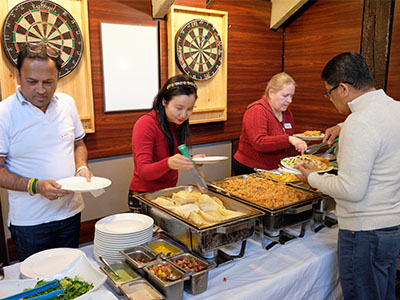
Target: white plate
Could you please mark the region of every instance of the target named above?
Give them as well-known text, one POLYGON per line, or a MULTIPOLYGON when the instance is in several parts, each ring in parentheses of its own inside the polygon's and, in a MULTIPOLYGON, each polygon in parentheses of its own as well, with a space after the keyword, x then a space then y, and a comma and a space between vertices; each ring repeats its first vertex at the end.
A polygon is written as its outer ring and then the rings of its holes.
POLYGON ((78 249, 70 248, 53 248, 36 253, 32 255, 27 258, 21 263, 20 270, 22 278, 41 278, 50 276, 55 274, 61 271, 71 264, 75 259, 81 255, 86 256, 84 252, 78 249))
MULTIPOLYGON (((301 172, 295 168, 287 164, 284 160, 293 157, 287 157, 289 158, 285 158, 280 161, 281 164, 284 168, 285 169, 292 171, 292 173, 297 174, 301 174, 301 172)), ((320 173, 322 173, 327 172, 333 169, 333 166, 331 166, 326 169, 317 171, 315 172, 320 173)))
POLYGON ((77 192, 85 192, 92 191, 108 187, 110 184, 111 186, 111 180, 107 179, 108 178, 96 177, 92 177, 90 182, 87 182, 85 177, 79 176, 72 176, 74 177, 69 177, 58 180, 57 181, 58 183, 62 185, 62 189, 77 192))
POLYGON ((228 159, 228 157, 224 156, 207 156, 205 157, 198 157, 192 158, 193 162, 194 162, 197 164, 211 164, 220 162, 228 159))
POLYGON ((320 136, 301 136, 302 133, 300 133, 292 135, 306 141, 315 141, 322 140, 324 137, 324 135, 320 136))
POLYGON ((152 218, 146 215, 134 213, 123 213, 121 214, 117 214, 106 217, 96 222, 95 229, 106 233, 117 234, 126 234, 135 232, 139 232, 153 226, 154 222, 152 218))

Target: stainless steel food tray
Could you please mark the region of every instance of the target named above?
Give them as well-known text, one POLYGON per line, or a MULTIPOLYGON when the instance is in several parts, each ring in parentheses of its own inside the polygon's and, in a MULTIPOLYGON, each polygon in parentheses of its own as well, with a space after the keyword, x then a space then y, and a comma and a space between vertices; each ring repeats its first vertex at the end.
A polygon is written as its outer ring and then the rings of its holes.
POLYGON ((243 179, 250 177, 260 177, 270 181, 277 182, 265 177, 258 174, 251 174, 247 175, 242 175, 224 178, 219 180, 215 180, 209 183, 208 185, 210 189, 220 194, 222 194, 245 203, 258 209, 265 212, 272 214, 283 212, 295 213, 295 210, 291 208, 296 208, 302 205, 312 204, 317 202, 321 198, 322 194, 298 186, 294 184, 284 184, 292 189, 299 191, 307 195, 307 198, 304 200, 296 202, 283 206, 275 208, 268 207, 255 202, 249 199, 244 198, 229 192, 226 190, 218 186, 218 182, 219 183, 230 180, 234 178, 243 179))
MULTIPOLYGON (((313 218, 314 210, 314 205, 322 198, 322 194, 310 192, 291 186, 288 187, 299 190, 308 195, 307 199, 274 209, 259 204, 250 200, 232 194, 216 185, 210 183, 209 188, 214 191, 232 198, 252 206, 264 212, 264 216, 260 220, 260 227, 263 227, 263 231, 267 231, 267 234, 277 234, 280 230, 290 226, 307 222, 313 218)), ((213 182, 218 182, 232 178, 246 178, 249 176, 260 176, 256 174, 251 174, 249 175, 243 175, 230 177, 215 181, 213 182)))
POLYGON ((146 193, 136 196, 142 203, 142 212, 152 217, 157 225, 174 238, 186 245, 189 249, 198 253, 203 257, 208 257, 212 258, 216 253, 219 247, 240 241, 244 241, 253 235, 255 231, 256 218, 263 215, 263 212, 253 207, 231 198, 213 191, 208 191, 208 195, 218 197, 224 204, 227 209, 243 212, 243 216, 230 219, 219 223, 206 226, 198 226, 175 214, 169 210, 158 205, 151 200, 161 196, 165 196, 170 197, 174 193, 182 190, 200 192, 196 186, 180 186, 178 187, 170 188, 151 193, 146 193))

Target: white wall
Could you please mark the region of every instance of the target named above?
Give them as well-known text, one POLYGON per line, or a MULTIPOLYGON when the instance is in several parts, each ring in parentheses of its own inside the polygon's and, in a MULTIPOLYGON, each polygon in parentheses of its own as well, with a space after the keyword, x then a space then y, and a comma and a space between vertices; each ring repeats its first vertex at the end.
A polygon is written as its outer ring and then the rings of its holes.
MULTIPOLYGON (((113 214, 128 211, 127 196, 133 172, 133 160, 131 155, 89 160, 89 167, 93 173, 97 176, 109 178, 112 182, 111 186, 105 189, 105 193, 96 198, 89 193, 83 193, 85 204, 85 208, 82 213, 82 221, 86 221, 96 219, 113 214)), ((216 164, 204 165, 201 168, 208 180, 218 179, 230 176, 231 172, 231 142, 220 142, 222 143, 206 144, 193 147, 192 154, 203 153, 207 155, 229 156, 228 160, 216 164)), ((8 203, 6 190, 0 188, 0 197, 1 199, 4 228, 8 228, 7 227, 8 203)), ((194 177, 190 171, 180 171, 179 176, 178 185, 195 184, 194 177)), ((11 238, 8 229, 5 229, 6 238, 11 238)))

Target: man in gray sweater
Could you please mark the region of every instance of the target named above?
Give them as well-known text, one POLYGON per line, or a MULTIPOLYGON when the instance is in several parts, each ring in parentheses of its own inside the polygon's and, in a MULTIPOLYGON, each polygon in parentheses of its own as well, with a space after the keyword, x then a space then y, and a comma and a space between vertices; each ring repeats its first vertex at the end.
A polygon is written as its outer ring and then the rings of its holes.
POLYGON ((384 90, 375 90, 371 74, 364 58, 358 53, 346 52, 336 56, 327 63, 322 72, 321 77, 325 82, 326 91, 324 95, 329 99, 340 113, 349 115, 343 124, 340 133, 338 159, 339 170, 338 175, 326 174, 322 175, 299 166, 296 167, 303 173, 298 178, 323 192, 335 198, 339 228, 338 249, 339 275, 345 299, 395 299, 395 281, 397 260, 400 254, 400 103, 386 95, 384 90))

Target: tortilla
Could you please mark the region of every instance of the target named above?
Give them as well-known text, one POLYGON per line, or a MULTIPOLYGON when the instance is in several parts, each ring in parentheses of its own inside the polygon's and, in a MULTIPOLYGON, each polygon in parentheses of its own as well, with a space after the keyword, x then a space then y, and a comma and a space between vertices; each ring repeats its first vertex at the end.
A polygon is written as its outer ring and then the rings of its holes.
POLYGON ((174 206, 176 205, 174 201, 172 199, 164 197, 157 197, 153 202, 163 207, 167 207, 174 206))
POLYGON ((188 218, 191 212, 196 212, 200 211, 200 208, 195 204, 190 203, 190 204, 181 205, 181 206, 172 207, 171 210, 180 216, 181 216, 184 218, 188 218))

